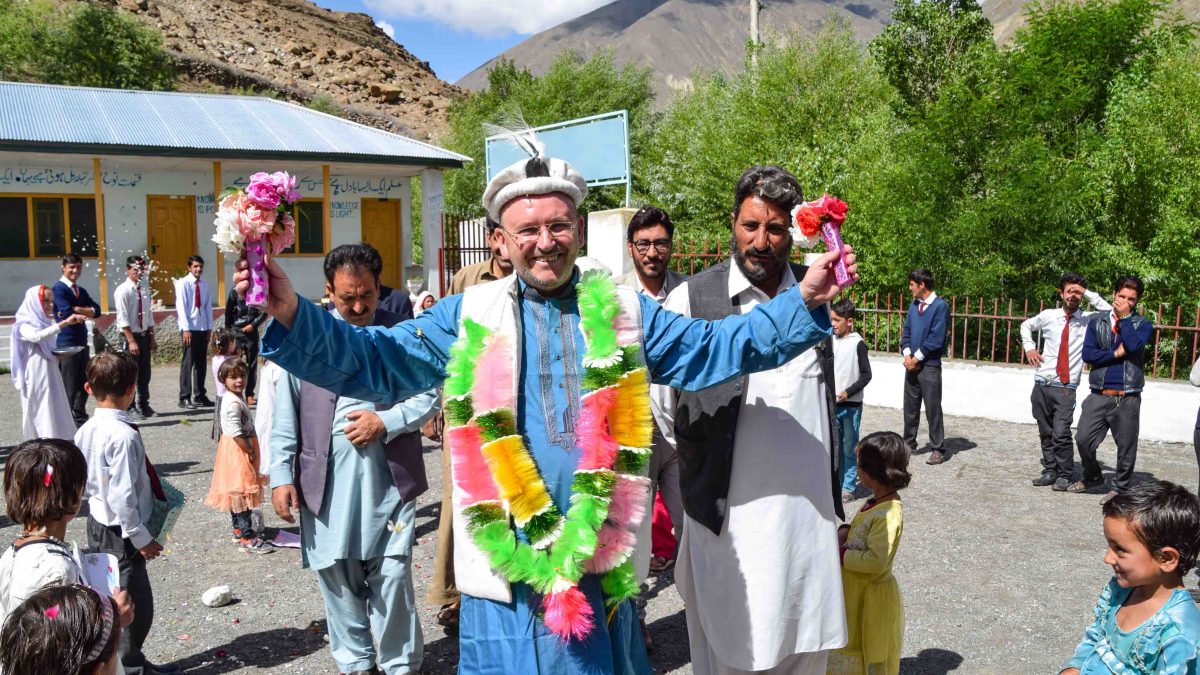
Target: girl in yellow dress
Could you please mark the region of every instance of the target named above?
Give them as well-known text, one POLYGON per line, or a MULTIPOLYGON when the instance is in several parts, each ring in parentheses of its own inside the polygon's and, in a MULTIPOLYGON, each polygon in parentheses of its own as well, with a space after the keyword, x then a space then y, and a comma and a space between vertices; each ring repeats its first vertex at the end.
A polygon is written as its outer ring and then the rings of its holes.
POLYGON ((862 439, 856 449, 860 482, 874 493, 849 525, 844 525, 838 530, 841 543, 843 585, 848 627, 848 646, 830 655, 828 670, 830 674, 893 675, 899 672, 904 623, 902 599, 892 567, 903 529, 903 510, 898 491, 908 485, 911 477, 907 470, 910 453, 900 436, 892 432, 875 432, 862 439))

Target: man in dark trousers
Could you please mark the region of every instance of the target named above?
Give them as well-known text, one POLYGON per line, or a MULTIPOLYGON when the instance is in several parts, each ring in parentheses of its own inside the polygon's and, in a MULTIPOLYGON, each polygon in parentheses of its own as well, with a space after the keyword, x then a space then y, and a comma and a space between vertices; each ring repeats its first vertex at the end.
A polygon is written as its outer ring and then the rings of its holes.
POLYGON ((209 286, 202 278, 204 261, 198 254, 188 258, 188 274, 174 281, 176 310, 179 329, 181 333, 182 355, 180 375, 179 408, 192 409, 200 406, 211 407, 215 404, 206 396, 205 381, 206 376, 208 343, 213 325, 212 295, 209 286))
MULTIPOLYGON (((87 329, 83 323, 65 326, 58 335, 55 352, 60 352, 59 365, 71 411, 77 428, 88 420, 86 406, 88 395, 84 388, 86 377, 86 367, 90 356, 87 343, 88 337, 87 329)), ((55 321, 63 321, 76 313, 93 319, 100 313, 100 308, 87 291, 77 283, 82 271, 83 263, 82 258, 73 252, 62 257, 62 277, 52 287, 55 321)))
POLYGON ((243 297, 237 294, 231 287, 227 295, 224 319, 224 327, 237 335, 237 344, 248 367, 245 395, 248 404, 254 405, 257 380, 257 362, 259 343, 259 329, 268 318, 266 313, 257 308, 247 305, 243 297))
POLYGON ((1143 291, 1143 283, 1137 276, 1122 276, 1115 283, 1111 311, 1096 314, 1090 319, 1083 342, 1083 360, 1091 366, 1089 377, 1090 394, 1083 404, 1075 442, 1084 468, 1082 479, 1066 488, 1071 492, 1083 492, 1104 484, 1096 449, 1111 429, 1117 448, 1117 461, 1112 488, 1101 500, 1102 504, 1130 488, 1135 466, 1140 422, 1140 393, 1144 386, 1144 349, 1152 337, 1154 328, 1153 323, 1135 311, 1143 291))
POLYGON ((926 461, 932 465, 944 463, 945 459, 943 418, 941 407, 942 387, 941 360, 944 352, 949 314, 949 305, 934 292, 934 277, 928 269, 918 268, 909 273, 909 287, 914 299, 908 310, 901 337, 901 346, 906 370, 903 396, 904 440, 912 452, 917 449, 917 436, 921 406, 925 407, 931 451, 926 461))

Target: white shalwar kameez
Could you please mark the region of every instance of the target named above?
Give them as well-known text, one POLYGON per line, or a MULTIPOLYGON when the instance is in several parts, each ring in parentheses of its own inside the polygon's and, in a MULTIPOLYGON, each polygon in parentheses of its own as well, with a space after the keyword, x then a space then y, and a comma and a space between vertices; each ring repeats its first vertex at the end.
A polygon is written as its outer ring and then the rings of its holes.
MULTIPOLYGON (((684 601, 695 675, 750 673, 825 674, 827 651, 845 646, 847 635, 832 487, 828 408, 818 353, 811 349, 781 367, 749 376, 738 420, 725 522, 720 536, 686 516, 677 561, 676 585, 684 601)), ((730 298, 740 295, 743 314, 769 298, 746 279, 735 262, 729 274, 730 298)), ((690 315, 686 284, 671 295, 664 307, 690 315)), ((674 396, 658 387, 654 395, 667 397, 660 407, 674 412, 674 396)), ((779 293, 797 283, 787 268, 779 293)), ((660 428, 673 430, 673 420, 660 428)))

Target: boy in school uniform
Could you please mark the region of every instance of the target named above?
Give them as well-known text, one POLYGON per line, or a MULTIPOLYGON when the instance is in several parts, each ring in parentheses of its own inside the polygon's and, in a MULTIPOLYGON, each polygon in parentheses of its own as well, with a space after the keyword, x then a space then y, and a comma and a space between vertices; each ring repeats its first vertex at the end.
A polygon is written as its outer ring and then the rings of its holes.
POLYGON ((120 586, 128 592, 134 604, 134 621, 123 633, 120 651, 126 675, 151 675, 173 672, 175 667, 152 665, 141 651, 153 621, 155 605, 146 563, 162 554, 162 547, 145 525, 151 516, 154 499, 165 500, 161 485, 148 457, 138 428, 127 411, 135 396, 139 367, 133 356, 124 352, 105 352, 92 358, 87 367, 87 390, 97 401, 94 415, 77 431, 74 441, 87 457, 88 473, 86 496, 88 500, 87 541, 90 551, 111 553, 118 561, 120 586))
POLYGON ((863 404, 863 390, 872 378, 867 346, 860 335, 854 329, 856 307, 852 301, 844 298, 831 306, 831 324, 833 329, 834 375, 836 394, 836 418, 839 429, 842 479, 842 498, 845 503, 856 499, 858 485, 857 460, 855 450, 859 439, 863 404))

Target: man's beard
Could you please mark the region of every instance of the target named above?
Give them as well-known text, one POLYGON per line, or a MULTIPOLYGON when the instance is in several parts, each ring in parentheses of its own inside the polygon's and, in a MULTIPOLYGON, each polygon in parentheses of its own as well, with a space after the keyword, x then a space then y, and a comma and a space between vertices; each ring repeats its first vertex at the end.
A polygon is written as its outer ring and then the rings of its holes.
POLYGON ((634 262, 639 274, 644 278, 655 279, 663 277, 666 273, 667 267, 666 261, 658 260, 659 270, 651 270, 647 268, 644 262, 639 259, 635 259, 634 262))
POLYGON ((762 253, 773 258, 773 265, 762 265, 747 258, 744 251, 738 247, 737 238, 731 238, 731 247, 734 252, 734 260, 745 277, 752 283, 760 283, 782 274, 783 266, 787 264, 787 258, 790 251, 790 246, 779 256, 775 255, 769 248, 762 253))

